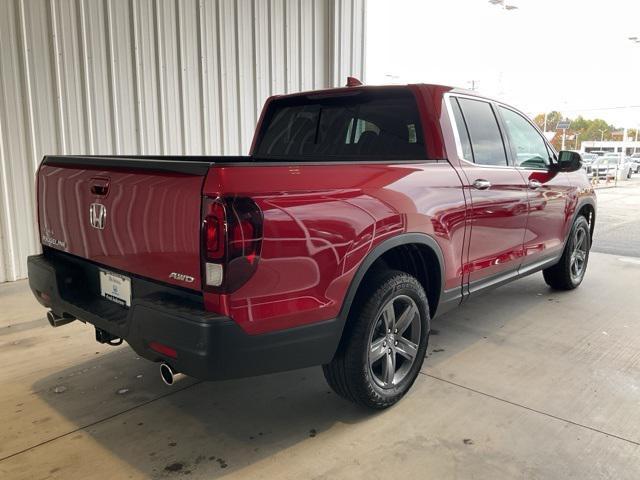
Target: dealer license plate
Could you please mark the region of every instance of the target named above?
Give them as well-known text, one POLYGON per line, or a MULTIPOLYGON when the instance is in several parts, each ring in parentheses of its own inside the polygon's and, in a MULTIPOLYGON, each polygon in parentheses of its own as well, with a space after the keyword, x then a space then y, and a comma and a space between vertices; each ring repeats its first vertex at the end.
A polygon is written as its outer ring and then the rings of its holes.
POLYGON ((105 298, 118 304, 124 307, 130 307, 131 303, 131 281, 128 277, 104 270, 100 270, 100 285, 101 295, 105 298))

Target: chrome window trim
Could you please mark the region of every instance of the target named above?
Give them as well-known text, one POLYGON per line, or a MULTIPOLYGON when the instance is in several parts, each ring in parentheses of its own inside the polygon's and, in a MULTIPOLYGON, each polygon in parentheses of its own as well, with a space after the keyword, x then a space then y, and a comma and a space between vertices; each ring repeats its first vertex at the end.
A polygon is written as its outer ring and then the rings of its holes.
MULTIPOLYGON (((451 105, 451 98, 465 98, 488 103, 493 108, 493 101, 480 97, 479 97, 457 93, 450 93, 446 92, 444 96, 445 105, 453 131, 455 145, 458 159, 462 162, 474 167, 497 169, 515 169, 519 168, 509 164, 503 166, 501 165, 493 165, 479 164, 465 158, 462 153, 462 147, 457 124, 453 113, 453 109, 451 105)), ((500 125, 496 119, 499 130, 502 136, 500 125)), ((506 155, 506 145, 504 145, 504 138, 502 140, 506 155)), ((509 159, 507 155, 507 162, 509 159)))
MULTIPOLYGON (((522 116, 538 133, 547 147, 549 148, 556 158, 558 153, 552 145, 547 140, 538 126, 529 119, 527 115, 515 108, 502 102, 483 97, 454 92, 448 92, 444 94, 445 106, 452 126, 457 156, 460 161, 475 167, 499 169, 513 169, 527 171, 550 171, 547 169, 541 169, 527 168, 510 164, 504 166, 498 165, 489 165, 479 164, 465 158, 462 153, 462 147, 457 125, 451 104, 451 98, 464 98, 489 103, 492 107, 497 106, 506 108, 522 116)), ((498 121, 498 126, 502 135, 507 133, 502 131, 502 127, 498 121)), ((509 161, 511 155, 508 155, 507 161, 509 161)), ((507 145, 504 145, 506 150, 507 145)))

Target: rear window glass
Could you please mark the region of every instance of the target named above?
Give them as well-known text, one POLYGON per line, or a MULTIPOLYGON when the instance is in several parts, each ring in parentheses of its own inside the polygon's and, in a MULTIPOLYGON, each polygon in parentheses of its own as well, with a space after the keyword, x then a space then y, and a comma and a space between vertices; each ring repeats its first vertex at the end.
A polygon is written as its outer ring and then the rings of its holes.
POLYGON ((360 91, 355 94, 327 97, 301 96, 272 101, 266 116, 254 154, 258 158, 286 159, 295 158, 314 160, 385 159, 426 159, 425 150, 416 102, 411 91, 372 92, 360 91))

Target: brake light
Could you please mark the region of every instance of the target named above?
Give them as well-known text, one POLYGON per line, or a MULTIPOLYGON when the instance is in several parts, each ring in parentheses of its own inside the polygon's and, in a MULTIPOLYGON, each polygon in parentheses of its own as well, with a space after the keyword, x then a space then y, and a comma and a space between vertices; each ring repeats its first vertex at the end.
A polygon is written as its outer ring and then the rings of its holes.
POLYGON ((246 282, 255 271, 259 259, 262 240, 262 227, 263 219, 261 211, 254 201, 246 197, 212 198, 206 197, 203 203, 203 270, 204 288, 224 292, 231 292, 236 290, 246 282))
POLYGON ((230 252, 232 256, 246 256, 249 261, 253 261, 256 255, 257 243, 255 237, 255 230, 253 225, 247 220, 242 220, 232 225, 232 233, 230 241, 230 252))
POLYGON ((205 199, 203 206, 204 211, 203 217, 204 243, 206 260, 222 260, 225 253, 225 215, 224 206, 219 199, 205 199))

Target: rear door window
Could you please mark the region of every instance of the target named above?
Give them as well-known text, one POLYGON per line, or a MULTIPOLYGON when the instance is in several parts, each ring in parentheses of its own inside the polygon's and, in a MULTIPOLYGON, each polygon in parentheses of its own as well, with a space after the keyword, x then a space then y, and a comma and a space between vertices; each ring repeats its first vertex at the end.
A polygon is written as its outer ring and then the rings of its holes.
POLYGON ((481 165, 502 166, 507 166, 507 159, 504 144, 495 114, 491 105, 487 102, 479 100, 464 98, 458 98, 459 104, 463 115, 470 139, 474 162, 481 165))
POLYGON ((273 100, 267 112, 254 153, 255 157, 269 159, 348 160, 372 159, 377 160, 391 159, 410 160, 427 158, 415 96, 408 90, 374 92, 361 91, 341 96, 298 96, 273 100))

